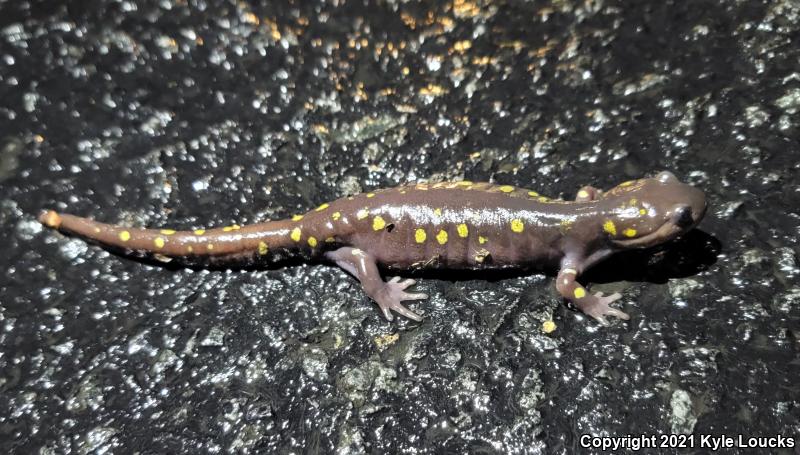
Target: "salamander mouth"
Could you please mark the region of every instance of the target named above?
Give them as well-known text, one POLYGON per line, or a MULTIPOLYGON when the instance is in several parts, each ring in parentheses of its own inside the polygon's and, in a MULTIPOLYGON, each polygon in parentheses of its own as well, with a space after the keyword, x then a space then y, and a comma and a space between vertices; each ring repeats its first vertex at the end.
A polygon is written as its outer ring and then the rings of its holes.
POLYGON ((611 241, 616 245, 625 248, 643 248, 666 242, 675 238, 686 230, 681 228, 671 220, 666 222, 656 230, 643 236, 636 238, 611 241))

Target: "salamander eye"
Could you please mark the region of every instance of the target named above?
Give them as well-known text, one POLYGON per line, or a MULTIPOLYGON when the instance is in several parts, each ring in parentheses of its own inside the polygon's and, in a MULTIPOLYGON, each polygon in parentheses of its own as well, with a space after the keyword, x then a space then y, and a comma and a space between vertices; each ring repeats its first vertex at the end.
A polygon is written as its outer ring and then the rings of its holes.
POLYGON ((678 180, 676 176, 672 173, 668 171, 663 171, 658 174, 657 173, 656 179, 661 182, 664 183, 673 182, 677 182, 678 180))
POLYGON ((675 221, 678 226, 684 228, 692 225, 694 222, 692 215, 692 209, 688 206, 684 205, 676 209, 675 214, 675 221))

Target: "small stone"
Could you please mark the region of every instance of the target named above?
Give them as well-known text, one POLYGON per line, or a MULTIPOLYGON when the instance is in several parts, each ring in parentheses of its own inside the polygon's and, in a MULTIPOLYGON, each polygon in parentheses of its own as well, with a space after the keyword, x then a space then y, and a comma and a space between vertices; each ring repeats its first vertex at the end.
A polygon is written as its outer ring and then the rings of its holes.
POLYGON ((694 414, 691 397, 688 392, 678 389, 673 392, 670 402, 671 412, 670 418, 672 434, 691 434, 698 419, 694 414))

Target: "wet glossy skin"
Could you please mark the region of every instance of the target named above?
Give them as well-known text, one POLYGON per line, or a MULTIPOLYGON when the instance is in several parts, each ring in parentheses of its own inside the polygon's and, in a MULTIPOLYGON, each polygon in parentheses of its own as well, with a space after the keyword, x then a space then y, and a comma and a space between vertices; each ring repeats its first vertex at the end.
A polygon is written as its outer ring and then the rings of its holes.
POLYGON ((626 319, 626 314, 607 305, 620 296, 591 295, 575 280, 583 271, 616 251, 650 246, 668 241, 693 228, 705 214, 705 197, 701 191, 678 181, 671 173, 663 172, 654 177, 623 183, 605 193, 591 187, 581 188, 575 201, 550 200, 532 191, 505 185, 465 182, 449 182, 398 187, 339 199, 291 219, 241 227, 235 225, 220 229, 187 231, 130 229, 99 223, 83 218, 46 212, 39 218, 46 225, 80 235, 103 245, 133 252, 150 254, 159 259, 194 264, 263 261, 295 255, 330 260, 356 276, 390 320, 394 311, 414 319, 421 318, 402 305, 401 301, 427 297, 404 292, 412 280, 383 282, 376 265, 397 269, 432 268, 468 268, 472 269, 534 266, 560 268, 557 284, 559 292, 586 313, 604 323, 607 314, 626 319))

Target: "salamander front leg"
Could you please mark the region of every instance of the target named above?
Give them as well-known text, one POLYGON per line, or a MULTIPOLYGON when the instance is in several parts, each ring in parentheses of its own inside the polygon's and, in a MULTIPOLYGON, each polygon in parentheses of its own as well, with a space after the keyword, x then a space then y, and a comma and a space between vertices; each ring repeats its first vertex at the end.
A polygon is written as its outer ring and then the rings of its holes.
POLYGON ((575 201, 578 202, 583 202, 592 201, 598 199, 602 193, 602 191, 598 189, 591 186, 583 186, 577 193, 575 201))
POLYGON ((401 281, 398 276, 385 283, 381 278, 373 256, 362 250, 350 247, 343 247, 333 251, 325 253, 326 258, 334 262, 339 266, 359 279, 365 292, 377 303, 387 320, 393 320, 392 311, 415 321, 421 321, 422 317, 404 306, 401 302, 405 300, 414 300, 427 299, 428 295, 421 293, 408 293, 404 290, 414 284, 414 280, 409 279, 401 281))
POLYGON ((608 296, 604 296, 602 292, 598 292, 593 295, 588 294, 586 290, 576 279, 578 274, 576 269, 568 266, 563 266, 558 275, 556 286, 559 293, 565 298, 569 300, 573 303, 585 314, 592 317, 604 325, 609 324, 605 316, 613 316, 627 321, 630 317, 624 312, 620 310, 609 306, 609 303, 614 302, 622 297, 618 292, 608 296))

